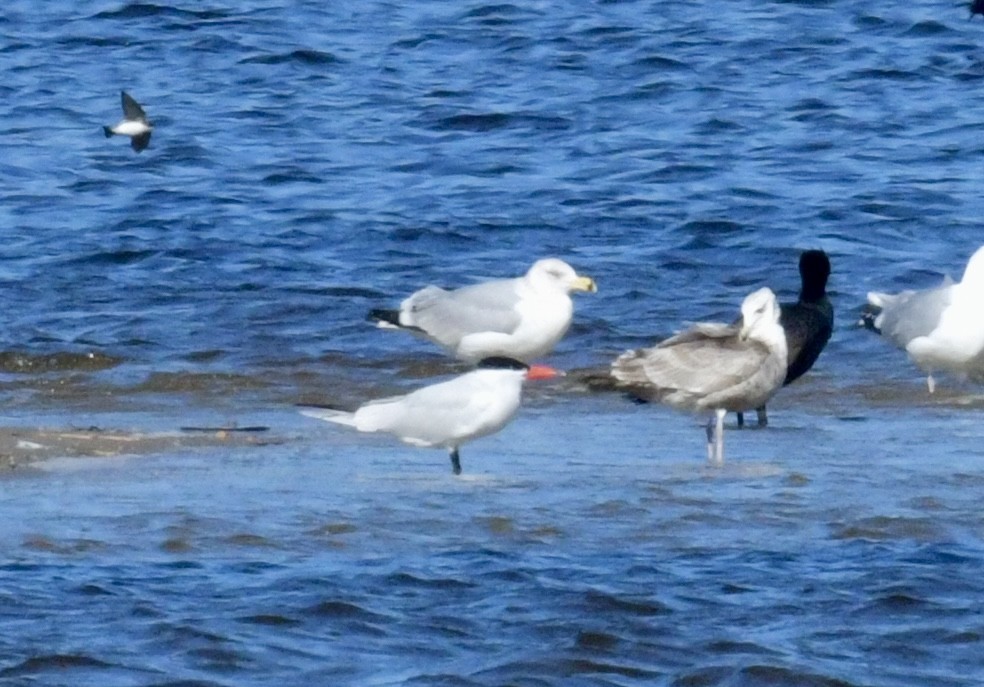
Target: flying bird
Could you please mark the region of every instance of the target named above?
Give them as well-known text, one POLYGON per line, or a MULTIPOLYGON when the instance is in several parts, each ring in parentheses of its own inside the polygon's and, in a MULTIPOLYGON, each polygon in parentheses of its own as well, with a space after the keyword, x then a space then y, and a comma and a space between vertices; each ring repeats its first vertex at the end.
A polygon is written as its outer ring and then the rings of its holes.
POLYGON ((519 409, 523 382, 528 379, 547 379, 561 374, 552 368, 540 365, 530 366, 511 358, 493 357, 478 362, 478 368, 446 381, 423 387, 408 394, 367 402, 353 412, 320 408, 309 408, 301 411, 304 415, 356 428, 360 432, 386 432, 413 446, 446 448, 449 452, 453 473, 461 474, 460 447, 469 441, 498 432, 511 420, 519 409))
POLYGON ((506 357, 529 362, 550 352, 567 331, 572 321, 573 305, 570 294, 577 291, 597 292, 596 283, 589 277, 579 276, 572 267, 560 259, 547 258, 536 261, 522 277, 482 282, 453 290, 428 285, 405 299, 398 310, 373 309, 368 316, 381 327, 401 329, 436 343, 457 359, 471 363, 490 357, 506 357))
POLYGON ((738 412, 760 407, 780 388, 787 374, 787 356, 786 337, 779 323, 780 310, 774 294, 769 288, 762 288, 748 295, 741 305, 741 324, 700 323, 652 347, 628 351, 617 358, 612 365, 611 373, 619 387, 638 399, 663 403, 675 408, 695 412, 713 411, 707 426, 707 453, 709 462, 723 464, 723 420, 727 412, 738 412))
MULTIPOLYGON (((787 371, 783 386, 789 385, 810 369, 816 361, 832 335, 834 320, 833 307, 826 293, 826 286, 831 270, 829 258, 823 250, 807 250, 800 255, 799 270, 801 277, 801 288, 799 299, 793 303, 781 303, 780 308, 780 324, 785 332, 788 358, 787 371)), ((756 409, 759 426, 767 426, 767 409, 763 406, 756 409)), ((737 416, 739 428, 744 424, 743 412, 738 412, 737 416)))
POLYGON ((121 98, 124 117, 116 126, 104 126, 103 130, 107 138, 117 135, 130 136, 132 149, 139 153, 148 146, 153 128, 141 106, 125 91, 121 91, 121 98))
POLYGON ((926 375, 929 393, 935 392, 934 372, 939 371, 951 372, 962 378, 973 372, 980 372, 984 353, 984 245, 973 254, 968 262, 961 281, 956 284, 947 276, 940 286, 923 290, 909 290, 894 294, 871 292, 867 295, 868 305, 859 324, 876 332, 907 352, 910 358, 926 375))

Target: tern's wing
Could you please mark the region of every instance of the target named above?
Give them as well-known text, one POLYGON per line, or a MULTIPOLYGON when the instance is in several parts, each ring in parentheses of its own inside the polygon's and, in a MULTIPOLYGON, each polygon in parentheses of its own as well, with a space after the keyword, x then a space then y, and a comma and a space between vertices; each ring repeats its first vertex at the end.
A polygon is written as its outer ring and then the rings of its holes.
POLYGON ((136 136, 131 137, 131 146, 136 152, 140 152, 148 146, 151 136, 151 132, 147 132, 136 136))
POLYGON ((140 105, 125 91, 121 91, 122 107, 125 119, 130 120, 147 121, 146 114, 140 105))

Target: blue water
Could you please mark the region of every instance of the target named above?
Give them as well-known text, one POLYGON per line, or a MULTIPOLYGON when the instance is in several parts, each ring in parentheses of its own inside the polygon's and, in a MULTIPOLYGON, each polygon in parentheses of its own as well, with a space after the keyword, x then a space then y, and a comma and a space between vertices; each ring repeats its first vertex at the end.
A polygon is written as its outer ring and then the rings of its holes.
POLYGON ((903 354, 854 325, 866 292, 928 286, 960 270, 983 240, 984 26, 957 3, 770 2, 302 3, 34 3, 12 0, 0 9, 0 218, 4 239, 0 252, 0 394, 11 425, 158 428, 205 421, 266 423, 284 442, 262 448, 175 452, 129 459, 57 461, 3 483, 0 504, 0 680, 16 685, 341 684, 488 685, 977 685, 984 682, 984 532, 980 386, 946 378, 934 398, 903 354), (453 369, 432 346, 365 323, 368 308, 390 306, 428 282, 448 286, 521 273, 537 258, 555 254, 598 281, 599 293, 577 298, 575 324, 550 361, 565 368, 602 366, 620 351, 665 336, 689 320, 732 318, 744 294, 766 283, 786 299, 796 296, 798 253, 812 246, 829 252, 838 328, 814 372, 773 399, 769 429, 727 434, 729 462, 720 473, 704 468, 701 420, 560 384, 535 391, 513 426, 464 450, 465 477, 453 480, 445 456, 345 432, 295 416, 293 402, 363 400, 453 369), (121 88, 141 102, 156 127, 149 148, 139 155, 100 128, 119 120, 121 88))

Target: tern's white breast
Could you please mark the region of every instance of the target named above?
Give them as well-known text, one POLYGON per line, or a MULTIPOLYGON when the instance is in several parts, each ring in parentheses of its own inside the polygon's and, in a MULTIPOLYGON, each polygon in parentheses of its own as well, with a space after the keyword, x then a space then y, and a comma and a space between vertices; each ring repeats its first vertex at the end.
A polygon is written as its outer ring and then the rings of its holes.
POLYGON ((111 129, 113 132, 120 135, 131 136, 137 136, 152 130, 145 122, 133 120, 124 120, 111 129))

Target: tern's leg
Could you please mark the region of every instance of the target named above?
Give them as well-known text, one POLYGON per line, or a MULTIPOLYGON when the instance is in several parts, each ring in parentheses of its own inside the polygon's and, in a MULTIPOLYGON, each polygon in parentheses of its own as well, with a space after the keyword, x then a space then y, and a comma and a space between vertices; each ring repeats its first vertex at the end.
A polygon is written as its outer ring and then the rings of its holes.
POLYGON ((743 412, 737 410, 736 415, 737 423, 737 427, 740 429, 744 427, 744 417, 743 412))
MULTIPOLYGON (((723 443, 724 421, 726 413, 725 409, 717 409, 711 420, 714 424, 714 441, 712 462, 716 465, 723 465, 723 443)), ((708 447, 710 457, 711 448, 710 443, 708 447)))
POLYGON ((716 423, 716 415, 711 415, 706 426, 707 444, 707 458, 708 462, 714 462, 714 447, 716 423))
POLYGON ((765 405, 761 407, 756 409, 758 420, 758 427, 766 427, 768 424, 768 419, 765 405))
POLYGON ((453 474, 457 475, 461 475, 461 467, 459 453, 457 447, 453 447, 450 451, 450 457, 452 468, 453 474))

